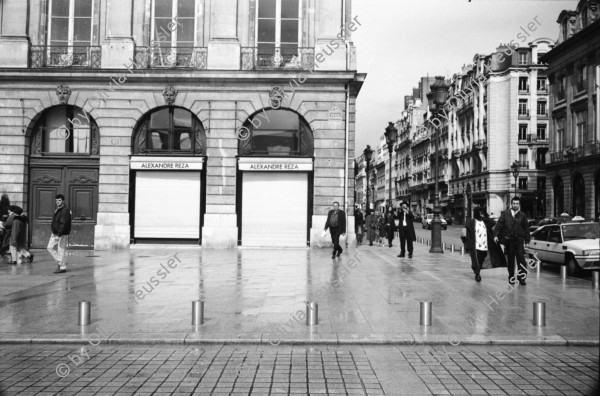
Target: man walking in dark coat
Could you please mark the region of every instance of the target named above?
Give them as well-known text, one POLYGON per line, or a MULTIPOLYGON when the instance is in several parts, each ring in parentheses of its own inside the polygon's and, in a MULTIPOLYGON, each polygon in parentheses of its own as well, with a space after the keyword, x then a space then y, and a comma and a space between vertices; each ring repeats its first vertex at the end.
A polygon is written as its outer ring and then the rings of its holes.
POLYGON ((494 233, 493 228, 495 223, 486 213, 479 208, 474 208, 474 218, 468 220, 465 226, 466 236, 461 238, 465 245, 465 249, 469 250, 472 264, 472 269, 475 275, 475 280, 479 283, 481 280, 480 271, 487 256, 492 268, 506 266, 506 261, 501 248, 494 240, 494 233))
POLYGON ((515 281, 514 270, 515 272, 515 256, 519 267, 517 275, 520 285, 526 285, 525 280, 527 276, 526 261, 524 257, 524 244, 529 244, 530 240, 530 234, 527 216, 520 210, 520 200, 516 195, 511 201, 511 209, 502 212, 494 230, 494 241, 506 246, 508 259, 507 261, 509 277, 509 283, 514 285, 515 281))
POLYGON ((413 224, 414 216, 408 208, 408 203, 402 201, 401 205, 401 209, 399 212, 397 217, 399 221, 398 230, 399 230, 400 244, 401 249, 400 254, 396 257, 405 257, 406 250, 408 249, 408 258, 412 258, 413 252, 413 242, 416 241, 416 236, 413 224))
POLYGON ((66 272, 66 250, 68 243, 68 235, 70 234, 71 226, 71 213, 64 203, 64 194, 58 194, 55 198, 57 208, 54 213, 51 228, 52 234, 49 241, 47 249, 58 264, 58 268, 54 272, 55 274, 64 273, 66 272))
POLYGON ((343 251, 343 250, 339 244, 340 235, 344 235, 346 232, 346 223, 345 212, 339 209, 339 203, 334 201, 333 205, 333 209, 328 212, 327 220, 325 226, 325 231, 329 228, 333 245, 334 246, 332 255, 332 259, 336 259, 336 252, 338 258, 343 251))

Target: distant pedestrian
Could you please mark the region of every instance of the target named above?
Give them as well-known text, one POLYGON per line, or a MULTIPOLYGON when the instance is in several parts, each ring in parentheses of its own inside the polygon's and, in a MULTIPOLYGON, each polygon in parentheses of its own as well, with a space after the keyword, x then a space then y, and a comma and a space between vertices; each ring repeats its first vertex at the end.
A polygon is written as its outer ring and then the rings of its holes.
POLYGON ((462 238, 466 249, 470 251, 471 263, 471 267, 475 275, 475 281, 481 282, 480 272, 486 259, 490 262, 490 267, 506 267, 506 260, 501 248, 494 240, 494 233, 493 229, 495 222, 490 218, 486 212, 479 208, 474 208, 474 218, 468 220, 465 226, 466 235, 462 238))
POLYGON ((55 198, 57 208, 54 213, 51 228, 52 234, 49 241, 47 249, 59 266, 54 272, 55 274, 64 273, 66 272, 66 251, 68 244, 68 238, 71 228, 71 214, 64 202, 65 198, 63 194, 58 194, 55 198))
POLYGON ((363 237, 364 233, 364 220, 363 215, 361 209, 357 207, 355 211, 355 233, 357 237, 357 239, 358 245, 362 244, 363 237))
POLYGON ((343 250, 339 243, 340 236, 344 236, 346 233, 346 223, 345 212, 339 209, 339 202, 333 202, 333 209, 329 211, 326 222, 325 227, 325 231, 329 228, 333 245, 332 259, 340 256, 343 250))
POLYGON ((377 239, 377 231, 378 223, 377 218, 375 214, 372 209, 368 209, 368 213, 365 220, 366 234, 367 238, 369 241, 369 246, 373 246, 373 242, 377 239))
POLYGON ((378 244, 379 246, 383 246, 383 240, 386 235, 386 229, 387 229, 385 221, 385 216, 380 212, 378 212, 378 244))
POLYGON ((19 256, 23 256, 28 259, 29 263, 33 261, 33 254, 29 253, 26 248, 27 234, 27 217, 22 215, 23 211, 19 206, 11 205, 9 211, 10 215, 15 214, 12 217, 12 228, 10 236, 9 246, 11 257, 9 264, 16 265, 18 261, 19 256))
POLYGON ((527 276, 526 261, 524 257, 524 244, 529 244, 530 240, 530 234, 527 216, 520 210, 520 199, 516 195, 511 201, 511 209, 502 212, 500 217, 494 229, 494 242, 505 245, 508 258, 507 262, 509 277, 509 283, 514 284, 517 279, 521 285, 526 285, 525 280, 527 276), (515 268, 515 257, 518 265, 517 278, 514 276, 515 268))
MULTIPOLYGON (((9 254, 10 246, 10 241, 12 230, 13 221, 16 213, 10 211, 10 202, 7 195, 4 193, 0 199, 0 256, 3 257, 9 254)), ((8 259, 9 262, 13 260, 8 259)))
POLYGON ((405 257, 406 252, 408 249, 408 258, 412 258, 413 254, 413 242, 416 241, 416 235, 413 224, 414 216, 412 212, 408 208, 408 202, 401 202, 401 209, 397 215, 399 226, 400 247, 401 249, 400 254, 396 257, 405 257))
POLYGON ((388 244, 391 249, 392 245, 393 247, 392 242, 394 238, 395 228, 395 215, 394 211, 392 207, 389 207, 387 212, 385 216, 385 223, 386 233, 388 241, 388 244))

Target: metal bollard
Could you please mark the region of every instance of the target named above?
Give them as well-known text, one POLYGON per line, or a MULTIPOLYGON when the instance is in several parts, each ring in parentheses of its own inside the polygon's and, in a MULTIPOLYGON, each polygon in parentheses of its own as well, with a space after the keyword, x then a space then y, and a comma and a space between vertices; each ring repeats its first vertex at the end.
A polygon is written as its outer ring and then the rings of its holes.
POLYGON ((533 303, 533 323, 535 326, 542 327, 546 325, 546 319, 545 302, 543 302, 537 301, 533 303))
POLYGON ((594 289, 599 289, 600 287, 600 272, 598 271, 593 271, 592 274, 592 285, 594 289))
POLYGON ((453 243, 451 246, 451 252, 454 253, 455 249, 455 247, 453 243))
POLYGON ((561 266, 561 278, 562 280, 566 280, 567 276, 567 267, 565 266, 561 266))
POLYGON ((427 326, 431 326, 432 320, 432 302, 425 302, 421 301, 420 304, 420 325, 427 326))
POLYGON ((464 255, 465 254, 465 250, 464 247, 461 247, 460 252, 461 255, 464 255))
POLYGON ((204 301, 200 300, 194 300, 196 301, 192 301, 192 325, 202 325, 204 322, 204 301))
POLYGON ((306 303, 306 325, 310 326, 314 325, 318 325, 318 305, 316 302, 308 301, 306 303))
POLYGON ((81 326, 89 325, 91 322, 91 302, 87 301, 82 301, 84 302, 79 302, 79 311, 78 324, 81 326))
POLYGON ((446 244, 444 241, 442 244, 442 250, 445 251, 446 249, 446 244))

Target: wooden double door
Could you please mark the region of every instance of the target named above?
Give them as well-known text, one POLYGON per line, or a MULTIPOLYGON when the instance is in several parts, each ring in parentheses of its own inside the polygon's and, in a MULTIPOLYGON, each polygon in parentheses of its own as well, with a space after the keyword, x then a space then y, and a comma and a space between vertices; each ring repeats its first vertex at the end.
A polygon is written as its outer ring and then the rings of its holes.
POLYGON ((41 159, 30 164, 30 203, 29 212, 30 216, 31 248, 46 248, 51 234, 51 224, 54 212, 56 208, 55 197, 59 193, 64 195, 66 203, 72 215, 72 223, 68 246, 72 249, 94 249, 94 231, 97 219, 98 197, 99 163, 97 159, 74 161, 65 160, 61 161, 54 160, 46 162, 41 159))

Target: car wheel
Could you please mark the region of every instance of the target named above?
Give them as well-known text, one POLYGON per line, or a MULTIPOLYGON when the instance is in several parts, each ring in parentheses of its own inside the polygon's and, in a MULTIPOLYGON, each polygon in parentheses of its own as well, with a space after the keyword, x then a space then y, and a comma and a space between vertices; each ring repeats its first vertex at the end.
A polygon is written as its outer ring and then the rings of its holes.
POLYGON ((568 275, 570 276, 574 276, 579 274, 581 270, 575 258, 571 256, 569 256, 566 261, 567 271, 568 275))

